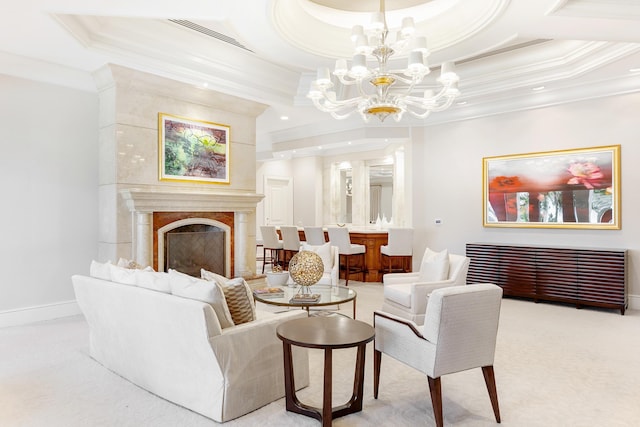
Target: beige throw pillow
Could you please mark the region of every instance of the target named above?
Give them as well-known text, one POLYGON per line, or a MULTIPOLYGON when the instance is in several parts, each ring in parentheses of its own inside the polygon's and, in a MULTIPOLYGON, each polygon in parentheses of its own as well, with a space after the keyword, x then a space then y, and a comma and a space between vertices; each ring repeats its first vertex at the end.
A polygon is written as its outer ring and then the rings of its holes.
POLYGON ((234 325, 222 289, 216 282, 199 279, 177 271, 170 268, 168 274, 172 294, 178 296, 197 300, 209 303, 215 311, 222 328, 226 328, 234 325))
POLYGON ((432 282, 445 280, 448 278, 449 270, 449 258, 448 251, 446 249, 440 252, 432 252, 424 259, 420 268, 419 282, 432 282))
POLYGON ((235 325, 249 322, 256 319, 255 309, 255 305, 252 294, 252 290, 243 278, 228 279, 221 275, 202 269, 201 270, 201 277, 206 280, 216 282, 223 292, 232 319, 235 325))
POLYGON ((235 278, 227 281, 222 287, 231 316, 235 325, 250 322, 256 319, 255 306, 251 290, 249 286, 243 278, 235 278))
POLYGON ((111 280, 110 269, 109 265, 112 265, 111 261, 107 261, 106 263, 102 263, 94 260, 92 260, 90 266, 89 275, 92 277, 104 280, 111 280))

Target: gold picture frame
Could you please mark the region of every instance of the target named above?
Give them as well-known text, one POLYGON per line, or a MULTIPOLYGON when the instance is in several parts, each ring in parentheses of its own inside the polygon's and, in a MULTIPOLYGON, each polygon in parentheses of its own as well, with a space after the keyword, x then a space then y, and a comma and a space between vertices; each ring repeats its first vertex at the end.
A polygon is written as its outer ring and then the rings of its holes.
POLYGON ((483 158, 483 227, 573 228, 588 229, 621 229, 620 152, 620 145, 489 157, 483 158))
POLYGON ((158 113, 159 160, 159 180, 166 181, 230 184, 230 127, 226 125, 171 115, 163 113, 158 113))

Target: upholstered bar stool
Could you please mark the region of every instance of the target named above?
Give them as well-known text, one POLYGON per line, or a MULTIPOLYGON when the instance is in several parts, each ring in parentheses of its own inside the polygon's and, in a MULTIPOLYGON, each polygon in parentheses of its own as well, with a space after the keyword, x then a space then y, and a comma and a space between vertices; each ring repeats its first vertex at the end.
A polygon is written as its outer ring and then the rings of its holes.
POLYGON ((277 265, 279 257, 279 253, 283 248, 283 243, 278 237, 275 226, 260 226, 262 236, 263 248, 263 263, 262 272, 264 275, 265 264, 277 265), (270 253, 270 258, 267 258, 266 253, 268 249, 270 253))
POLYGON ((282 260, 284 268, 287 269, 289 260, 300 250, 300 241, 298 232, 298 228, 295 226, 281 226, 280 229, 282 237, 283 247, 283 260, 282 260))
POLYGON ((326 244, 324 232, 322 227, 304 227, 305 240, 307 244, 316 246, 326 244))
POLYGON ((393 272, 392 266, 394 261, 399 261, 400 267, 398 270, 403 273, 411 272, 412 258, 413 228, 388 228, 388 244, 380 247, 382 273, 389 272, 393 272), (385 260, 388 265, 388 271, 385 271, 385 260))
POLYGON ((350 275, 360 273, 362 274, 362 281, 365 281, 366 260, 365 256, 366 248, 364 245, 351 243, 348 229, 335 227, 328 228, 329 239, 331 243, 331 246, 337 246, 339 249, 340 261, 344 259, 345 271, 345 286, 348 286, 348 283, 350 275), (352 257, 356 257, 361 258, 361 262, 357 265, 352 265, 352 257))

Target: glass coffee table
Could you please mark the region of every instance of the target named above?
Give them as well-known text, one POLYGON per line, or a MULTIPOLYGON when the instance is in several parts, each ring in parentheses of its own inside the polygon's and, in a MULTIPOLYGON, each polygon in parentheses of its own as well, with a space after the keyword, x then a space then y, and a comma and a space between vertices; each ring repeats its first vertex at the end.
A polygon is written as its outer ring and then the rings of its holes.
POLYGON ((310 308, 342 304, 351 301, 353 302, 353 318, 356 319, 356 301, 357 293, 352 289, 343 286, 313 285, 308 288, 310 293, 321 296, 317 302, 292 301, 293 297, 301 293, 301 286, 281 286, 282 294, 259 294, 253 292, 254 300, 267 304, 279 306, 292 307, 300 307, 306 309, 309 315, 310 308))

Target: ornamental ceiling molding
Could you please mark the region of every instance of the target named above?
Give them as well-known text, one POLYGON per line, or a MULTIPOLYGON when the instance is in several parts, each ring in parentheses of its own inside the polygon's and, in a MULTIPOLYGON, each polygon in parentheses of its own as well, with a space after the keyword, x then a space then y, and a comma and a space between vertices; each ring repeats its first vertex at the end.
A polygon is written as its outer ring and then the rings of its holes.
MULTIPOLYGON (((349 12, 328 8, 314 4, 307 0, 274 0, 270 11, 275 30, 291 45, 310 53, 327 58, 351 58, 353 52, 350 41, 352 26, 356 24, 367 25, 374 10, 364 13, 349 12), (324 14, 333 16, 331 22, 319 18, 324 8, 324 14)), ((415 20, 416 32, 427 37, 427 42, 431 52, 437 52, 469 39, 487 28, 499 18, 509 5, 509 0, 476 0, 472 2, 454 1, 445 2, 448 8, 428 10, 432 5, 429 1, 422 5, 405 9, 387 11, 390 29, 397 27, 403 16, 413 16, 415 20)), ((432 2, 435 5, 443 2, 432 2)))

